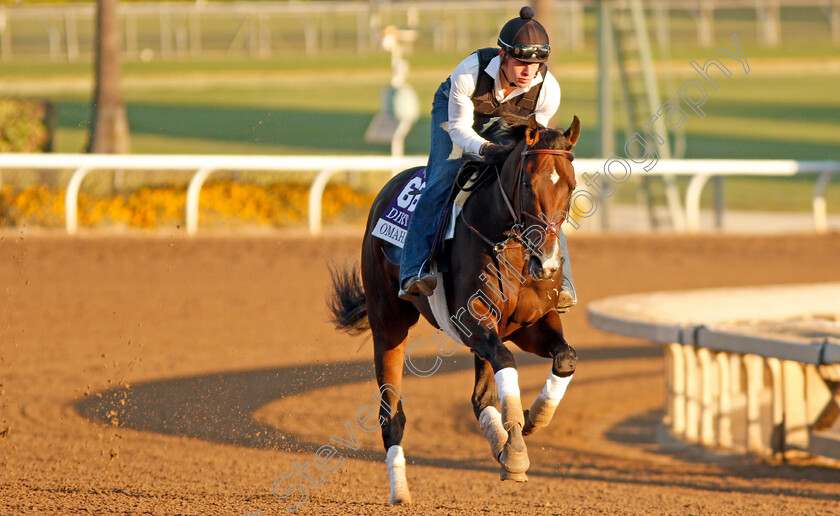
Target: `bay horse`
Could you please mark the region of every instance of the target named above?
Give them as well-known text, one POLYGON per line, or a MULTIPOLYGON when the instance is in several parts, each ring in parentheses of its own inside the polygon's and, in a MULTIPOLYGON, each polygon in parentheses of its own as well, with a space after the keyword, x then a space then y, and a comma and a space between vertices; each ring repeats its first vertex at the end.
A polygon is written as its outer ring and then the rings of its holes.
POLYGON ((411 302, 398 299, 398 266, 385 254, 391 244, 371 234, 376 223, 391 200, 401 192, 418 167, 401 172, 384 185, 371 207, 361 251, 361 283, 357 266, 333 268, 330 309, 337 328, 355 335, 372 331, 376 375, 381 395, 379 419, 391 485, 390 504, 410 503, 411 499, 405 476, 405 459, 401 445, 406 419, 400 392, 407 333, 421 315, 439 330, 451 323, 456 327, 454 338, 474 352, 475 384, 471 401, 483 435, 489 441, 494 460, 499 461, 502 480, 527 481, 528 455, 523 437, 548 424, 575 370, 577 354, 564 338, 563 326, 555 306, 561 286, 561 255, 556 229, 565 219, 576 183, 572 151, 581 130, 577 115, 566 132, 540 126, 532 116, 524 127, 524 137, 495 166, 496 176, 474 188, 455 224, 454 237, 439 260, 447 261, 448 273, 440 275, 452 320, 437 322, 427 296, 411 302), (511 341, 523 350, 553 360, 546 384, 529 410, 522 411, 515 357, 502 341, 511 341))

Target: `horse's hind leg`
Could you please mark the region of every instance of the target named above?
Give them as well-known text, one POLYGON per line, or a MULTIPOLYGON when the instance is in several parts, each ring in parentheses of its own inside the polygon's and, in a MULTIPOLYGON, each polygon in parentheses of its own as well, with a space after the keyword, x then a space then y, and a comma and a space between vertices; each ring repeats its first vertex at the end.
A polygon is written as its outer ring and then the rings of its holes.
POLYGON ((406 418, 402 403, 401 388, 404 340, 397 345, 387 350, 385 345, 375 345, 375 358, 377 381, 379 386, 381 398, 380 409, 380 418, 383 443, 386 450, 386 461, 388 469, 390 484, 390 504, 402 504, 411 503, 411 498, 407 483, 405 472, 405 460, 401 443, 406 422, 406 418))
MULTIPOLYGON (((405 340, 409 328, 417 321, 419 313, 404 311, 400 313, 388 313, 387 324, 384 317, 370 316, 371 327, 374 341, 374 356, 377 380, 381 394, 380 413, 381 431, 385 450, 390 483, 390 504, 407 504, 412 502, 406 479, 404 454, 401 446, 406 420, 402 402, 404 398, 401 392, 405 340)), ((405 304, 401 300, 396 303, 405 304)))

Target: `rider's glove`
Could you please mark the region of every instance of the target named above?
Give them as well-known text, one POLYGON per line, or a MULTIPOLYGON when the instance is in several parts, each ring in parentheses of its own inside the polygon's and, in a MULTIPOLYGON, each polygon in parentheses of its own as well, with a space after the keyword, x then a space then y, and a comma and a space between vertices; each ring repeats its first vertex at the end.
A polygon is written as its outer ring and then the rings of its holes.
POLYGON ((496 144, 495 143, 487 142, 480 147, 480 155, 487 161, 494 161, 500 157, 504 154, 508 153, 510 149, 507 147, 496 144))

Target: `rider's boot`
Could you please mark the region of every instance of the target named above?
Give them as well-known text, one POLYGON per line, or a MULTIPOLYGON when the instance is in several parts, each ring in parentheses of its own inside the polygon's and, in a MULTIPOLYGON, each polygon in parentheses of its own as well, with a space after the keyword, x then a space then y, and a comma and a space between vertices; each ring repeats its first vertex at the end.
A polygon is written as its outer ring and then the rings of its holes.
POLYGON ((556 311, 561 314, 567 312, 572 306, 576 305, 577 301, 573 288, 569 288, 564 284, 559 294, 556 306, 556 311))
POLYGON ((561 262, 561 269, 562 276, 561 287, 556 304, 556 311, 560 314, 568 312, 569 309, 577 303, 577 299, 573 281, 571 266, 568 249, 565 237, 561 232, 561 237, 560 242, 562 255, 561 262))
POLYGON ((421 272, 416 275, 405 279, 398 294, 399 298, 406 301, 413 301, 418 299, 419 295, 430 296, 437 285, 437 277, 433 274, 426 272, 421 272))

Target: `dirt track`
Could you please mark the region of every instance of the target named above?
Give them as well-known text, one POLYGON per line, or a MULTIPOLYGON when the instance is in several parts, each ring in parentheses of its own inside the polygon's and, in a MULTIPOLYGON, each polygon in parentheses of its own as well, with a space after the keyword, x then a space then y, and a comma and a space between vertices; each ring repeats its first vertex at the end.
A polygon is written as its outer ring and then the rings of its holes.
MULTIPOLYGON (((0 431, 9 430, 0 440, 0 514, 270 514, 283 514, 291 500, 277 500, 270 491, 273 480, 309 460, 333 435, 346 436, 345 424, 374 393, 371 342, 337 334, 325 320, 326 260, 358 256, 359 239, 351 236, 316 240, 275 236, 181 238, 23 236, 7 233, 0 243, 0 431)), ((414 503, 409 509, 387 507, 388 487, 380 436, 356 431, 361 449, 343 453, 345 462, 318 487, 311 487, 300 514, 840 514, 840 471, 809 460, 781 465, 754 459, 704 456, 694 449, 655 444, 655 428, 664 401, 661 348, 595 331, 585 324, 585 301, 615 294, 695 287, 840 280, 840 236, 783 238, 575 236, 570 243, 578 288, 584 303, 565 318, 567 337, 580 351, 579 369, 551 425, 527 440, 532 464, 527 484, 502 483, 471 412, 472 358, 464 352, 447 359, 442 370, 430 378, 407 377, 403 385, 408 422, 404 443, 414 503)), ((545 378, 549 364, 519 354, 523 401, 529 405, 545 378)), ((430 326, 421 322, 409 338, 431 336, 430 326)))

